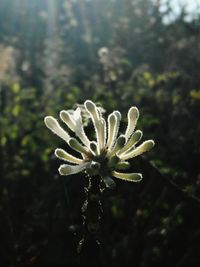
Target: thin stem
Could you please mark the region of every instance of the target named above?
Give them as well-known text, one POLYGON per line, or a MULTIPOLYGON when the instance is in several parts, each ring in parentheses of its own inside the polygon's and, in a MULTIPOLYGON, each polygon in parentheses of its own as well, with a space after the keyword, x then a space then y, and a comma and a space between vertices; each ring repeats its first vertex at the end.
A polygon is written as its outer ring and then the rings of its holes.
POLYGON ((81 260, 83 265, 89 263, 94 265, 90 266, 102 266, 101 261, 99 233, 101 223, 102 213, 103 213, 101 199, 102 195, 101 186, 101 177, 97 176, 92 177, 88 176, 88 187, 85 188, 86 199, 82 206, 83 226, 83 231, 82 238, 78 246, 78 251, 80 254, 81 260))

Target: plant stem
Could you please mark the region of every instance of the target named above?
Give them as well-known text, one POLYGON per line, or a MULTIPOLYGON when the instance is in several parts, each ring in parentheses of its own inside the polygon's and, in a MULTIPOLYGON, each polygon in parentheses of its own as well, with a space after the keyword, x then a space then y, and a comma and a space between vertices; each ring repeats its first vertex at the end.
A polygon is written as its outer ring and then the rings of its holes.
POLYGON ((86 199, 82 207, 83 225, 83 231, 82 238, 78 246, 78 251, 80 254, 81 262, 86 265, 91 264, 91 266, 101 266, 100 251, 101 247, 100 249, 99 233, 102 215, 103 211, 102 209, 101 198, 102 194, 101 187, 101 181, 102 183, 101 177, 97 176, 89 177, 88 175, 88 187, 85 188, 86 199))

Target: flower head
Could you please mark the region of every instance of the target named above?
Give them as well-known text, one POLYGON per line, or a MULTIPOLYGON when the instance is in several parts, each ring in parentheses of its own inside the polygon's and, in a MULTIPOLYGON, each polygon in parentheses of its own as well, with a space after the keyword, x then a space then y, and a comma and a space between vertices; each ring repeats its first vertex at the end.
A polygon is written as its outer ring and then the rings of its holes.
POLYGON ((62 175, 70 175, 85 171, 91 176, 94 175, 100 175, 107 186, 112 186, 114 182, 111 178, 111 176, 120 179, 135 182, 139 182, 142 178, 142 174, 138 173, 120 172, 129 169, 129 164, 128 160, 149 151, 154 145, 154 140, 148 140, 137 146, 136 146, 142 137, 142 131, 135 129, 139 115, 139 110, 135 107, 131 107, 128 112, 128 124, 124 134, 119 134, 119 129, 121 117, 121 113, 118 111, 114 111, 108 116, 107 121, 104 118, 100 109, 90 100, 86 100, 84 104, 85 109, 90 116, 94 127, 96 138, 95 140, 89 140, 84 130, 82 119, 81 109, 78 107, 73 113, 65 110, 60 112, 60 117, 61 119, 75 135, 75 137, 71 137, 60 125, 56 119, 51 116, 45 117, 45 124, 50 130, 61 138, 74 150, 80 154, 79 158, 72 155, 63 149, 57 148, 55 151, 55 156, 71 164, 64 164, 59 167, 59 173, 62 175))

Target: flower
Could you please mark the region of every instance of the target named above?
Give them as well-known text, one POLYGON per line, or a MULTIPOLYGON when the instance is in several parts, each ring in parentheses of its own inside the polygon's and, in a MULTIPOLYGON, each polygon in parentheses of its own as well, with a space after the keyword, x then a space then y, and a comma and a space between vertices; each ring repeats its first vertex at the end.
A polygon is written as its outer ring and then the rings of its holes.
POLYGON ((111 63, 109 62, 110 60, 110 54, 109 56, 110 52, 109 49, 106 47, 101 47, 98 51, 98 55, 100 59, 100 61, 103 65, 107 66, 111 63))
POLYGON ((98 54, 100 58, 103 57, 108 56, 109 52, 109 49, 106 47, 102 47, 98 50, 98 54))
POLYGON ((139 110, 135 107, 130 108, 127 115, 128 119, 128 124, 124 134, 119 134, 119 129, 121 117, 121 113, 118 111, 114 111, 108 116, 107 121, 104 119, 101 110, 90 100, 86 100, 84 104, 85 109, 90 116, 95 130, 96 140, 90 141, 84 131, 81 110, 78 106, 74 112, 63 110, 60 113, 60 118, 68 127, 74 133, 76 137, 70 137, 67 131, 65 131, 54 117, 50 116, 45 117, 44 121, 47 127, 54 133, 64 140, 70 147, 81 155, 79 158, 70 154, 66 151, 60 148, 55 149, 55 156, 71 164, 62 164, 59 168, 60 175, 70 175, 85 171, 91 176, 96 175, 100 176, 108 187, 113 185, 114 181, 110 178, 113 176, 116 178, 128 181, 139 182, 142 178, 142 173, 134 173, 120 172, 128 169, 130 164, 129 164, 128 160, 149 151, 154 145, 154 140, 148 140, 137 146, 135 145, 142 139, 142 131, 135 129, 139 115, 139 110))

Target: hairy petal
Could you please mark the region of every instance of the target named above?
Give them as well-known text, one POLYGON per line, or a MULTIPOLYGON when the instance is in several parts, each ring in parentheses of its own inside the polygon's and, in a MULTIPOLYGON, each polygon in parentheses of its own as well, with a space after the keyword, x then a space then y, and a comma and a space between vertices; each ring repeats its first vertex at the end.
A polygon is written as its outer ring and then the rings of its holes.
POLYGON ((96 156, 97 154, 98 156, 98 150, 97 143, 94 141, 93 140, 90 144, 90 150, 92 154, 96 156))
POLYGON ((65 175, 65 176, 74 174, 78 173, 82 171, 90 165, 90 162, 86 162, 88 163, 84 163, 79 165, 70 165, 64 164, 59 167, 59 171, 60 175, 65 175))
POLYGON ((108 164, 109 168, 115 168, 115 167, 119 161, 119 158, 115 155, 111 157, 109 157, 109 159, 108 164))
POLYGON ((80 108, 77 108, 74 113, 74 119, 76 123, 75 132, 76 136, 79 137, 83 144, 87 146, 88 147, 89 147, 90 141, 85 133, 84 128, 82 123, 81 110, 80 108))
POLYGON ((82 124, 81 110, 78 106, 78 109, 77 107, 73 114, 73 117, 75 121, 80 121, 82 124))
POLYGON ((81 159, 75 157, 65 151, 65 150, 59 148, 55 150, 55 154, 57 158, 58 156, 58 158, 68 162, 76 164, 81 164, 85 162, 81 159))
POLYGON ((129 168, 130 167, 130 163, 126 161, 121 161, 117 163, 115 167, 117 170, 125 170, 129 168))
POLYGON ((135 127, 137 123, 137 121, 139 117, 139 112, 137 108, 138 107, 131 107, 128 112, 128 123, 127 128, 125 134, 125 135, 128 140, 130 136, 131 136, 135 129, 135 127))
POLYGON ((91 117, 94 127, 97 139, 97 142, 99 153, 102 148, 103 144, 102 143, 102 134, 101 127, 102 129, 101 118, 101 114, 98 110, 96 106, 92 101, 88 100, 86 100, 84 104, 84 105, 86 109, 89 113, 91 117))
POLYGON ((70 112, 64 110, 60 112, 60 116, 61 118, 74 133, 75 131, 76 136, 79 137, 79 138, 83 143, 85 145, 88 147, 90 142, 84 131, 84 129, 82 123, 81 112, 80 108, 77 108, 74 112, 74 114, 73 115, 69 113, 70 112))
POLYGON ((108 150, 111 150, 116 140, 118 134, 119 128, 121 117, 121 116, 120 112, 116 111, 112 113, 108 116, 108 137, 107 144, 108 150))
POLYGON ((124 145, 126 141, 126 139, 124 135, 120 135, 116 141, 116 142, 112 150, 109 152, 108 153, 109 156, 113 156, 113 155, 117 154, 118 151, 121 150, 124 145))
POLYGON ((113 170, 112 175, 115 177, 119 179, 133 182, 138 182, 142 180, 142 174, 138 173, 122 173, 114 171, 113 170))
POLYGON ((60 117, 65 124, 73 131, 75 131, 76 124, 73 118, 69 112, 64 110, 63 109, 60 113, 60 117))
POLYGON ((105 147, 106 143, 106 129, 107 131, 106 126, 106 121, 102 118, 101 120, 101 124, 100 133, 101 131, 100 136, 100 149, 103 149, 105 147))
POLYGON ((81 144, 78 140, 74 138, 70 138, 68 144, 69 142, 69 146, 76 151, 80 153, 87 154, 88 154, 88 149, 81 144))
POLYGON ((153 140, 148 140, 144 142, 141 145, 136 148, 132 150, 127 153, 122 153, 124 154, 119 155, 119 157, 121 160, 125 160, 135 157, 144 153, 152 149, 155 144, 153 140))
POLYGON ((121 113, 117 110, 116 109, 113 113, 117 116, 119 121, 121 121, 121 113))
POLYGON ((55 134, 61 138, 68 143, 68 142, 70 138, 69 134, 60 126, 58 122, 55 118, 51 116, 46 116, 44 120, 45 124, 47 127, 48 128, 55 134))
POLYGON ((118 154, 121 154, 125 152, 126 153, 135 145, 141 140, 142 136, 142 131, 138 130, 135 132, 134 132, 128 141, 122 149, 120 150, 118 154))

